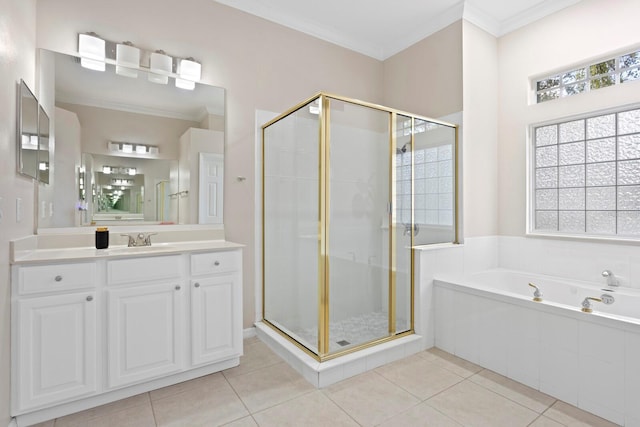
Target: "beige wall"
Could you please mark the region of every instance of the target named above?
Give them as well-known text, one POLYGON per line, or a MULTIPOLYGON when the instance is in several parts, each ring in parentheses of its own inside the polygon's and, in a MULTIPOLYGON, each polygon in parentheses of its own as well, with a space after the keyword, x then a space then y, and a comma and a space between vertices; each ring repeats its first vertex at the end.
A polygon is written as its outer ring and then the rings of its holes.
POLYGON ((634 83, 602 89, 592 92, 536 105, 529 105, 529 82, 532 77, 539 77, 596 59, 604 57, 621 49, 630 48, 633 42, 638 49, 637 18, 640 14, 640 3, 636 0, 617 0, 613 3, 605 0, 585 0, 575 5, 500 38, 498 43, 500 84, 498 92, 499 108, 499 158, 499 235, 524 235, 526 223, 526 135, 529 124, 637 102, 640 98, 640 84, 634 83))
POLYGON ((437 118, 461 111, 463 106, 462 63, 463 59, 462 28, 462 19, 437 32, 384 61, 383 70, 384 105, 424 116, 437 118))
POLYGON ((34 188, 32 180, 16 175, 16 109, 17 85, 22 77, 31 89, 35 91, 36 0, 0 0, 0 77, 0 153, 0 208, 3 214, 0 223, 0 426, 5 426, 9 424, 10 380, 10 281, 9 258, 9 240, 31 234, 33 230, 33 200, 34 188), (16 223, 16 201, 18 197, 22 199, 23 207, 23 216, 21 222, 16 223))
POLYGON ((162 49, 173 55, 192 56, 202 62, 203 82, 227 88, 227 135, 225 181, 225 223, 227 238, 247 245, 244 251, 244 327, 252 326, 254 319, 254 140, 255 110, 282 111, 321 90, 382 104, 382 64, 376 60, 208 0, 185 0, 178 2, 137 1, 117 0, 108 2, 80 0, 51 1, 39 0, 38 5, 38 47, 71 54, 77 50, 77 32, 93 31, 110 40, 129 40, 146 49, 162 49), (236 181, 235 176, 247 177, 243 182, 236 181))

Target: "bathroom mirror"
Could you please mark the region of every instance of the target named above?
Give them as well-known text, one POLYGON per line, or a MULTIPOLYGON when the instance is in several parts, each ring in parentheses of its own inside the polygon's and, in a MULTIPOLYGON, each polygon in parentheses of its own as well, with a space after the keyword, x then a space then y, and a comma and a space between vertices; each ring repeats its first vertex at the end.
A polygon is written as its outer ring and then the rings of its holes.
POLYGON ((37 160, 38 154, 38 103, 36 98, 23 80, 21 80, 18 86, 18 90, 17 145, 17 172, 23 175, 36 179, 38 164, 37 160))
MULTIPOLYGON (((122 225, 149 223, 192 224, 198 222, 191 216, 178 217, 178 203, 195 202, 187 200, 193 192, 184 191, 179 195, 185 177, 197 177, 197 170, 185 169, 181 163, 181 140, 195 128, 215 133, 222 148, 224 144, 225 110, 225 89, 197 82, 193 90, 177 89, 173 78, 169 77, 166 85, 150 81, 146 69, 136 69, 134 78, 116 73, 115 65, 107 62, 105 72, 83 68, 78 57, 40 49, 41 98, 53 100, 52 107, 47 109, 51 116, 53 145, 56 149, 51 154, 53 164, 50 191, 39 194, 39 209, 51 202, 55 205, 47 215, 37 214, 39 228, 79 226, 104 223, 122 225), (126 167, 136 169, 135 176, 118 173, 106 176, 102 169, 105 165, 122 169, 126 167)), ((208 151, 205 145, 200 151, 208 151)))
POLYGON ((38 180, 42 183, 49 184, 49 180, 50 158, 49 154, 50 140, 50 121, 48 116, 41 105, 38 108, 38 180))

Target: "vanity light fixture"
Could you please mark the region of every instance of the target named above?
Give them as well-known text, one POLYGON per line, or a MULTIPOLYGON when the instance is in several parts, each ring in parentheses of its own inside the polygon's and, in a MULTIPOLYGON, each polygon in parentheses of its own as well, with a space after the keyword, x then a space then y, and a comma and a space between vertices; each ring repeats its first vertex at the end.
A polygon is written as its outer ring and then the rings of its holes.
POLYGON ((116 43, 99 37, 94 33, 80 33, 79 38, 79 46, 78 50, 81 58, 81 65, 86 68, 102 71, 106 71, 106 63, 115 64, 116 73, 122 75, 134 78, 138 77, 138 70, 144 70, 148 72, 148 81, 160 84, 167 84, 170 76, 174 78, 176 87, 189 90, 195 90, 195 83, 200 81, 201 77, 202 65, 191 57, 185 58, 172 57, 161 50, 149 51, 135 47, 131 42, 116 43))
POLYGON ((105 59, 106 55, 105 50, 105 40, 100 38, 95 33, 92 32, 88 33, 83 33, 79 34, 79 46, 78 50, 81 57, 81 65, 86 68, 98 71, 105 71, 105 59))
POLYGON ((136 68, 139 68, 140 64, 140 49, 134 47, 132 43, 128 41, 126 41, 121 44, 117 44, 116 49, 116 73, 128 77, 137 78, 138 74, 136 68))
POLYGON ((112 170, 113 169, 109 166, 103 166, 102 172, 105 174, 111 174, 112 170))
POLYGON ((183 89, 190 90, 194 90, 195 88, 195 82, 187 80, 186 80, 176 77, 175 82, 176 87, 183 89))
POLYGON ((160 49, 150 54, 150 67, 149 65, 150 72, 148 75, 148 80, 154 83, 163 84, 168 84, 168 76, 173 72, 173 58, 160 49))
POLYGON ((181 79, 187 80, 195 82, 199 81, 201 77, 201 64, 197 62, 191 57, 187 58, 179 61, 178 73, 181 79))
POLYGON ((157 146, 153 146, 144 144, 133 143, 127 142, 120 142, 110 141, 108 144, 109 151, 114 152, 118 152, 127 154, 148 155, 159 155, 159 149, 157 146))
POLYGON ((46 171, 48 168, 48 163, 46 162, 39 162, 39 170, 44 171, 46 171))

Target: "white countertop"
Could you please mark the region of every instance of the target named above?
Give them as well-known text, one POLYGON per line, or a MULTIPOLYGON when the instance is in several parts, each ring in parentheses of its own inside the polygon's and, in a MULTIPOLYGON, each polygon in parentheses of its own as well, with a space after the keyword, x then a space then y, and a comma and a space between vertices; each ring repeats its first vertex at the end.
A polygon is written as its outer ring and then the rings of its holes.
POLYGON ((244 245, 224 240, 200 240, 194 241, 159 243, 154 243, 150 246, 130 247, 118 245, 103 249, 96 249, 92 247, 75 247, 13 251, 11 264, 25 264, 55 261, 93 260, 103 258, 130 258, 139 256, 164 255, 190 252, 213 251, 242 248, 244 245))

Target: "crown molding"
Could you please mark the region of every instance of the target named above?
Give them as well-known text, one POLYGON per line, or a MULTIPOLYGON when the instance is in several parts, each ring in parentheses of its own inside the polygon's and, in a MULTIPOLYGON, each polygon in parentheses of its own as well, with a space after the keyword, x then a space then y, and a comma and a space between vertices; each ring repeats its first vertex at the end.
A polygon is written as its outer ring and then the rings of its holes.
POLYGON ((568 7, 578 3, 582 0, 546 0, 544 2, 523 11, 501 22, 499 33, 495 36, 499 37, 529 24, 568 7))

